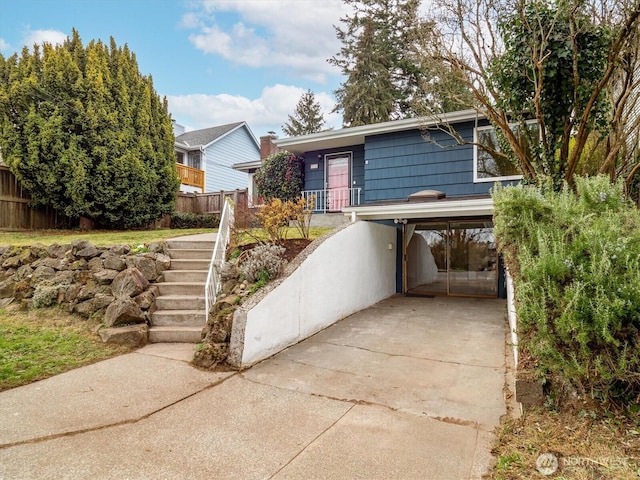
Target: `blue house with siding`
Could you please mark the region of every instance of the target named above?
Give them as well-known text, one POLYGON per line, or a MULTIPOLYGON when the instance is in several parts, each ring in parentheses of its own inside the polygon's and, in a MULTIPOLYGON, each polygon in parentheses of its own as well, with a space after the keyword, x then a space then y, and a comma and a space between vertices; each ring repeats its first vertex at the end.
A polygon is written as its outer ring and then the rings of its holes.
POLYGON ((259 143, 246 122, 234 123, 186 132, 180 125, 174 124, 175 142, 174 147, 179 175, 181 179, 181 191, 189 193, 195 192, 199 193, 234 190, 247 188, 248 178, 246 173, 233 169, 232 165, 241 162, 252 162, 260 160, 260 150, 259 143))
POLYGON ((496 249, 492 223, 493 205, 489 192, 495 182, 516 183, 521 177, 514 166, 478 147, 479 142, 499 151, 497 139, 488 121, 471 110, 450 113, 437 120, 421 118, 387 122, 276 140, 276 146, 304 158, 305 172, 305 188, 303 195, 312 202, 317 213, 340 212, 356 220, 375 221, 397 226, 398 236, 396 287, 398 292, 415 295, 453 295, 501 298, 505 295, 504 277, 496 249))

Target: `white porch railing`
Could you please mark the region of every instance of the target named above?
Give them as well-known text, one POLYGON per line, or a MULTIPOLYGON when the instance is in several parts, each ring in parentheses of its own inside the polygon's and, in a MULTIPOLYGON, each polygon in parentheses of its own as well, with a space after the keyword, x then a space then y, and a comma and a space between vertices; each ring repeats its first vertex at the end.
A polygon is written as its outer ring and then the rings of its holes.
POLYGON ((210 309, 215 304, 217 296, 221 287, 221 283, 220 279, 222 266, 226 259, 226 251, 234 221, 234 209, 232 200, 226 197, 224 204, 218 231, 205 286, 205 297, 206 319, 208 323, 210 309))
POLYGON ((313 207, 313 212, 339 212, 343 207, 359 205, 361 200, 361 187, 355 187, 353 188, 310 190, 303 191, 302 195, 308 203, 307 204, 313 207))

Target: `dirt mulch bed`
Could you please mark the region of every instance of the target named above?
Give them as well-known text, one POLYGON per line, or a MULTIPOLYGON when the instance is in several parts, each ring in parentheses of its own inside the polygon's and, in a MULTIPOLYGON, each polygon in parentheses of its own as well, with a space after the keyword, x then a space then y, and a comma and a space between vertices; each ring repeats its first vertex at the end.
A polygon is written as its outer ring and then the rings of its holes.
MULTIPOLYGON (((312 241, 308 239, 299 239, 286 239, 278 244, 285 248, 285 251, 284 257, 289 263, 302 252, 312 241)), ((239 247, 242 251, 250 250, 254 248, 259 244, 256 243, 252 243, 250 244, 246 244, 239 247)))

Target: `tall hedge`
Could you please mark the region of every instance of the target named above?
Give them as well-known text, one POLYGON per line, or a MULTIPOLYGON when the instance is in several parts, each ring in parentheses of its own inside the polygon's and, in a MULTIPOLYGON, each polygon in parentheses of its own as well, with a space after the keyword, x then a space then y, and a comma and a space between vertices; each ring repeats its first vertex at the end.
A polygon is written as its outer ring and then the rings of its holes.
POLYGON ((126 47, 118 47, 112 37, 108 46, 97 40, 83 46, 79 33, 75 31, 62 45, 35 46, 6 58, 0 55, 0 144, 3 159, 23 187, 29 191, 35 205, 49 205, 72 218, 83 216, 94 220, 97 226, 112 228, 128 228, 147 224, 172 211, 179 185, 173 148, 174 138, 166 99, 162 100, 154 90, 152 78, 139 72, 135 54, 126 47))
POLYGON ((496 188, 493 194, 495 205, 495 233, 501 250, 514 277, 518 323, 519 346, 524 358, 530 359, 541 378, 571 385, 581 393, 608 402, 621 402, 636 399, 640 392, 640 212, 624 197, 621 183, 612 185, 606 177, 584 178, 576 177, 576 193, 567 188, 561 192, 543 191, 533 186, 496 188))

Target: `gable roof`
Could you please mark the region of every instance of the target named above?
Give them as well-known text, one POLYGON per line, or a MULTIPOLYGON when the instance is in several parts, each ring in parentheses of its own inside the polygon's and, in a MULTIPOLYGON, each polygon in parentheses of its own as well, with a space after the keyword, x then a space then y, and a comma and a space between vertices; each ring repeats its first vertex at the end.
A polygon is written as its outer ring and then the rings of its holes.
POLYGON ((234 131, 244 126, 258 149, 259 144, 253 133, 248 126, 245 121, 222 125, 208 128, 186 132, 180 135, 175 138, 175 146, 188 149, 205 147, 223 138, 234 131))
POLYGON ((451 124, 466 121, 472 121, 478 118, 483 118, 474 110, 463 110, 444 114, 439 118, 424 117, 412 118, 359 126, 326 131, 305 135, 274 140, 277 146, 294 154, 298 155, 310 151, 364 144, 367 136, 433 127, 442 124, 451 124))

